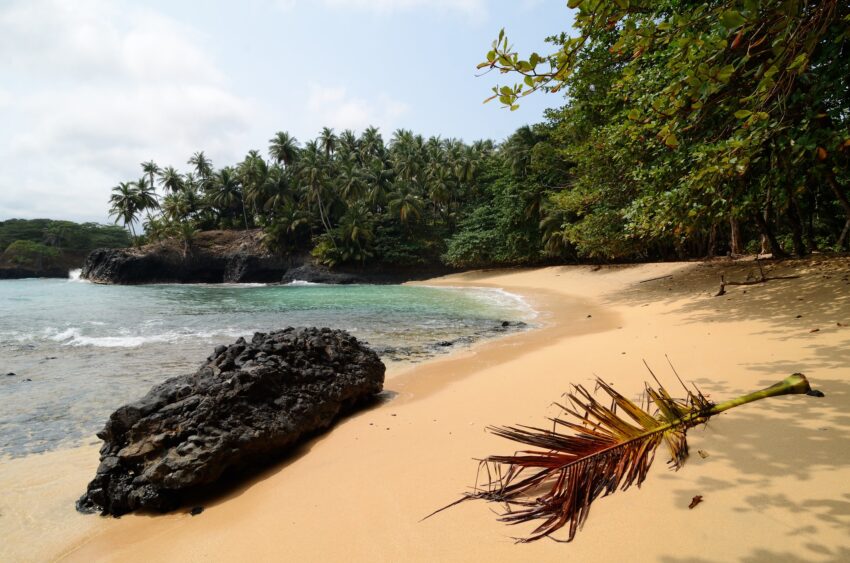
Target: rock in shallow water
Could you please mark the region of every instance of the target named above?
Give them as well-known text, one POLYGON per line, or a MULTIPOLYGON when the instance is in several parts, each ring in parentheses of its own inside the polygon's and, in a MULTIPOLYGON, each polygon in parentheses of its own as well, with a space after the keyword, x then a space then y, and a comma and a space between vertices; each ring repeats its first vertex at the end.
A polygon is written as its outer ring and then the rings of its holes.
POLYGON ((185 492, 194 492, 217 481, 224 473, 266 463, 307 437, 330 426, 339 415, 373 399, 383 388, 385 367, 376 354, 346 332, 324 328, 288 328, 281 331, 255 334, 250 343, 241 338, 228 347, 218 346, 212 356, 193 374, 171 378, 151 389, 142 399, 116 409, 98 436, 104 441, 97 473, 76 505, 79 511, 118 515, 138 509, 164 511, 176 508, 185 492))

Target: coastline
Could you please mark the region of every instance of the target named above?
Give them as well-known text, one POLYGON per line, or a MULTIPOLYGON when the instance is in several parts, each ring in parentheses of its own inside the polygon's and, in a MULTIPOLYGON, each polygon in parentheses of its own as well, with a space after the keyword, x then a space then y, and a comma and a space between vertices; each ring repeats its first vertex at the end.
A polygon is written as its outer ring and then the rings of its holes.
MULTIPOLYGON (((846 447, 850 393, 847 372, 850 331, 836 323, 850 324, 850 287, 840 276, 850 273, 850 260, 779 265, 802 276, 797 280, 731 288, 728 296, 715 298, 718 267, 731 278, 743 279, 750 264, 658 264, 597 268, 583 266, 465 273, 423 282, 428 285, 468 285, 496 287, 524 296, 540 314, 541 328, 508 335, 417 364, 393 369, 385 386, 396 397, 374 408, 354 415, 297 451, 290 459, 207 505, 203 515, 128 516, 118 520, 78 515, 68 506, 67 527, 42 530, 40 544, 12 552, 32 559, 121 560, 275 559, 332 560, 466 560, 483 557, 499 560, 593 560, 634 559, 668 561, 838 561, 850 557, 850 448, 846 447), (707 459, 694 455, 680 473, 667 471, 661 451, 644 486, 596 502, 583 532, 569 545, 546 541, 516 546, 511 539, 531 530, 503 526, 486 505, 468 502, 421 523, 419 519, 455 498, 473 484, 477 465, 473 459, 514 448, 482 430, 487 424, 540 424, 570 383, 588 383, 598 373, 629 397, 637 393, 646 375, 643 358, 671 388, 667 354, 685 379, 694 381, 718 400, 766 386, 794 371, 804 371, 826 398, 786 397, 747 406, 712 420, 705 430, 694 429, 689 436, 692 451, 708 451, 707 459), (694 494, 704 494, 706 502, 690 512, 686 505, 694 494)), ((92 474, 97 461, 95 445, 43 454, 41 466, 64 469, 62 478, 44 482, 31 470, 27 487, 52 500, 16 529, 5 522, 2 534, 29 536, 42 514, 62 509, 64 496, 76 498, 92 474)), ((0 487, 12 487, 14 470, 0 473, 0 487)))

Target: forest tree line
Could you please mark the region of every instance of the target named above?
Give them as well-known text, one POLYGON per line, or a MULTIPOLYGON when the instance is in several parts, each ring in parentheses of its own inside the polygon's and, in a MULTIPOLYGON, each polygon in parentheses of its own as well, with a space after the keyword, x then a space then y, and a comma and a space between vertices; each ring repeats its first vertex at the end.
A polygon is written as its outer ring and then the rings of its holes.
POLYGON ((196 230, 262 228, 268 248, 286 252, 309 251, 325 265, 377 263, 407 265, 440 261, 458 267, 551 263, 581 260, 652 260, 763 252, 778 256, 847 249, 850 231, 850 5, 836 0, 615 1, 569 1, 576 13, 573 33, 550 38, 553 54, 520 56, 501 32, 480 68, 521 76, 519 85, 495 87, 494 98, 514 109, 524 95, 541 89, 565 98, 563 107, 546 113, 544 122, 521 128, 503 142, 479 141, 472 144, 396 130, 387 142, 375 127, 362 132, 323 130, 319 136, 302 144, 284 131, 271 138, 266 154, 251 150, 241 162, 216 169, 202 151, 191 156, 187 173, 146 161, 140 179, 114 187, 111 212, 133 230, 136 219, 144 222, 144 240, 175 236, 189 239, 196 230))

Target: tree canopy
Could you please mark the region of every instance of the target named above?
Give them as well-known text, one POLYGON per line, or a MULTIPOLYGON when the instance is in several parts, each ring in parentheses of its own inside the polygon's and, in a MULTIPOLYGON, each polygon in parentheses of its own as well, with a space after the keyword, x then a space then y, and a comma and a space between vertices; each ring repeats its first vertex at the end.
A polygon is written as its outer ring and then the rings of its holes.
POLYGON ((563 224, 563 234, 590 255, 593 251, 614 256, 630 253, 629 240, 646 250, 659 241, 680 247, 710 239, 717 245, 719 225, 730 224, 728 237, 741 252, 736 223, 740 218, 752 222, 775 255, 783 255, 789 245, 800 255, 825 244, 845 241, 850 212, 846 197, 850 151, 850 4, 833 0, 617 1, 570 0, 569 6, 576 9, 575 34, 548 38, 555 47, 553 54, 519 56, 502 31, 480 67, 521 75, 520 84, 495 87, 495 98, 514 109, 524 95, 540 90, 566 94, 566 107, 550 114, 562 152, 575 166, 568 190, 551 199, 554 206, 574 218, 563 224), (606 249, 604 239, 614 243, 606 249))
POLYGON ((850 5, 834 0, 611 0, 569 0, 575 16, 573 30, 548 38, 552 54, 521 56, 502 30, 479 67, 519 78, 519 84, 496 86, 493 98, 514 110, 524 96, 539 90, 564 97, 564 106, 546 113, 541 123, 524 126, 502 142, 428 138, 405 129, 395 130, 387 141, 374 126, 359 133, 323 128, 316 138, 302 143, 284 130, 273 135, 266 150, 250 150, 241 161, 217 169, 202 150, 188 158, 189 173, 144 161, 140 179, 118 184, 113 191, 112 214, 131 229, 142 220, 146 239, 185 235, 201 228, 263 228, 268 247, 281 252, 310 252, 324 264, 416 264, 440 261, 456 267, 527 264, 573 260, 648 260, 762 252, 780 256, 846 248, 850 230, 850 5), (155 193, 156 179, 164 193, 155 193))

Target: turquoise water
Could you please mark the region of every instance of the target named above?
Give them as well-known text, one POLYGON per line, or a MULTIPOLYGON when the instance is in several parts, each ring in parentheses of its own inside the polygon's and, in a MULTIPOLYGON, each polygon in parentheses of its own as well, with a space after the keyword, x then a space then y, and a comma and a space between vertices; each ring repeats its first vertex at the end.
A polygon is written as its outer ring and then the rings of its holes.
POLYGON ((145 393, 149 387, 167 377, 193 371, 218 343, 228 343, 240 336, 292 326, 324 326, 345 329, 377 350, 385 362, 416 361, 480 339, 503 334, 502 321, 529 321, 534 314, 519 298, 498 290, 445 288, 415 286, 233 285, 185 285, 101 286, 75 280, 30 280, 0 281, 0 455, 15 456, 44 451, 63 445, 92 441, 111 410, 145 393))

